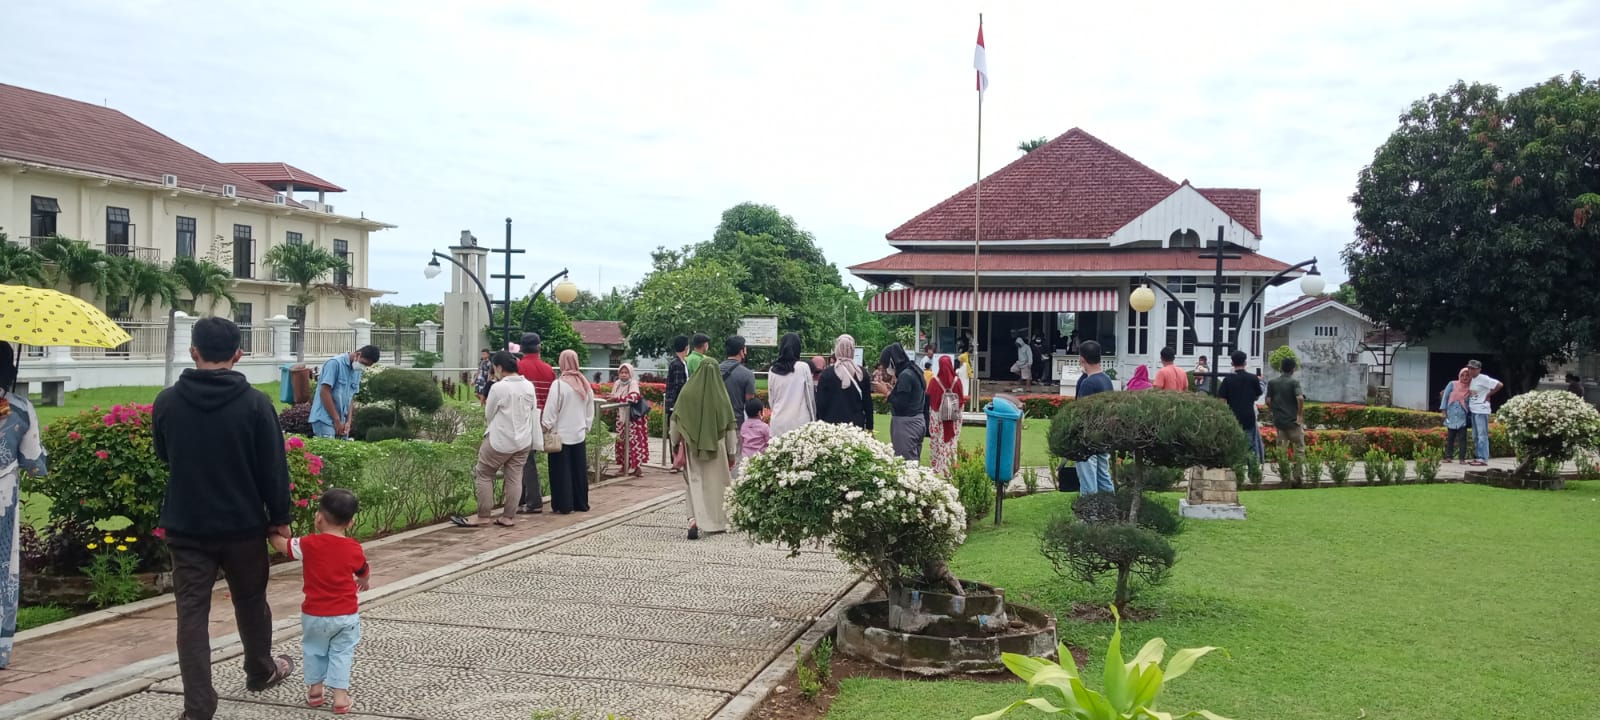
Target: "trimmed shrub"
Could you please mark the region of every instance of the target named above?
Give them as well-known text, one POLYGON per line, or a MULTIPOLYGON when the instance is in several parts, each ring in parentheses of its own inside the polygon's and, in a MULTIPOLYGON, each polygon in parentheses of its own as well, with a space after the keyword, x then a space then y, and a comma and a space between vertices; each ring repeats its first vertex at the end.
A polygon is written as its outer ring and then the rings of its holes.
POLYGON ((1294 350, 1287 345, 1283 345, 1273 350, 1268 357, 1268 361, 1269 367, 1275 371, 1281 372, 1281 366, 1284 359, 1293 358, 1298 362, 1298 357, 1294 350))
POLYGON ((1123 609, 1132 597, 1131 578, 1136 575, 1150 585, 1157 585, 1165 581, 1176 558, 1176 551, 1164 536, 1144 527, 1121 522, 1085 522, 1067 514, 1062 514, 1050 520, 1041 536, 1040 549, 1058 574, 1092 584, 1107 573, 1116 573, 1118 589, 1116 606, 1123 609))
POLYGON ((968 528, 991 512, 995 503, 995 486, 988 476, 981 445, 975 452, 964 449, 958 449, 958 458, 952 470, 951 482, 957 487, 960 501, 966 510, 966 522, 968 528))
POLYGON ((394 425, 380 425, 367 429, 364 440, 373 443, 391 440, 398 440, 405 441, 414 439, 415 434, 409 427, 394 425))
POLYGON ((1081 401, 1065 403, 1052 422, 1049 432, 1050 452, 1062 457, 1079 461, 1095 454, 1118 452, 1133 454, 1136 462, 1159 467, 1233 467, 1249 453, 1249 442, 1226 404, 1214 398, 1197 394, 1168 392, 1115 392, 1096 395, 1081 401))
POLYGON ((396 414, 394 408, 375 405, 364 405, 356 408, 352 417, 351 428, 351 439, 367 442, 370 429, 381 427, 391 427, 396 425, 396 414))
MULTIPOLYGON (((1326 444, 1338 444, 1347 447, 1355 457, 1360 457, 1369 449, 1376 448, 1395 456, 1411 459, 1419 448, 1443 448, 1445 432, 1442 426, 1424 430, 1385 428, 1365 428, 1358 430, 1327 430, 1305 431, 1307 445, 1313 447, 1326 444)), ((1501 457, 1512 455, 1513 451, 1506 432, 1502 426, 1491 423, 1490 428, 1491 455, 1501 457)), ((1262 428, 1263 442, 1269 445, 1276 443, 1277 433, 1271 426, 1262 428)))
POLYGON ((1564 391, 1535 391, 1516 396, 1507 402, 1496 414, 1495 418, 1505 425, 1518 457, 1523 459, 1517 474, 1523 474, 1533 470, 1536 461, 1545 461, 1556 466, 1600 444, 1600 411, 1572 393, 1564 391))
MULTIPOLYGON (((1429 429, 1441 426, 1438 413, 1388 407, 1338 403, 1307 403, 1304 407, 1303 416, 1308 429, 1356 430, 1379 427, 1413 429, 1429 429)), ((1258 409, 1258 416, 1264 425, 1271 427, 1271 413, 1263 407, 1258 409)))
MULTIPOLYGON (((1095 493, 1077 496, 1071 507, 1073 515, 1082 521, 1092 523, 1118 522, 1127 517, 1132 507, 1133 493, 1125 489, 1112 493, 1095 493)), ((1174 502, 1146 497, 1140 505, 1137 525, 1165 536, 1175 536, 1183 531, 1183 521, 1174 502)))
POLYGON ((1419 449, 1414 457, 1415 461, 1415 469, 1418 482, 1429 484, 1437 482, 1439 472, 1442 465, 1443 455, 1442 450, 1436 448, 1428 447, 1419 449))
MULTIPOLYGON (((126 534, 147 537, 157 527, 168 478, 167 467, 154 454, 150 405, 115 405, 108 411, 92 410, 54 421, 42 432, 42 440, 49 457, 49 475, 38 478, 23 474, 22 489, 43 494, 52 499, 49 515, 54 520, 90 526, 119 516, 131 522, 126 534)), ((160 554, 142 549, 160 544, 144 543, 140 554, 148 560, 160 554)))
POLYGON ((291 434, 310 436, 312 433, 309 417, 311 409, 311 403, 304 403, 284 408, 279 415, 279 423, 283 432, 291 434))
POLYGON ((366 380, 363 386, 374 402, 387 402, 391 404, 392 425, 404 425, 403 409, 412 409, 422 413, 433 413, 441 407, 444 401, 443 393, 433 380, 431 373, 419 371, 389 369, 366 380))

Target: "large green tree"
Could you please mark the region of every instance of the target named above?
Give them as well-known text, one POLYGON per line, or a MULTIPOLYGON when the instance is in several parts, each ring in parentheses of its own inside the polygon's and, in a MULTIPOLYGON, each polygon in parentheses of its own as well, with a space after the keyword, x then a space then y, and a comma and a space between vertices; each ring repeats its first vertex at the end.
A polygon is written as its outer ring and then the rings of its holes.
MULTIPOLYGON (((349 273, 351 269, 348 261, 329 250, 309 243, 284 243, 273 246, 263 257, 263 262, 274 267, 286 281, 295 286, 294 296, 297 304, 309 313, 310 308, 325 294, 339 294, 349 297, 349 289, 341 285, 323 280, 338 273, 349 273)), ((302 338, 297 356, 298 362, 304 362, 306 345, 304 341, 305 319, 301 318, 297 320, 302 338)))
POLYGON ((620 291, 614 288, 603 296, 582 289, 573 301, 565 305, 563 309, 572 320, 615 321, 622 321, 628 298, 620 291))
POLYGON ((1359 177, 1355 194, 1357 237, 1343 252, 1360 310, 1419 339, 1452 327, 1466 327, 1486 347, 1499 355, 1506 384, 1515 392, 1532 386, 1547 363, 1596 346, 1600 338, 1600 222, 1587 222, 1600 206, 1600 85, 1574 72, 1502 98, 1494 85, 1462 82, 1414 103, 1359 177))
POLYGON ((734 334, 746 306, 738 284, 744 279, 745 271, 716 262, 695 262, 688 265, 653 272, 644 279, 635 291, 624 315, 624 330, 631 349, 637 356, 659 356, 668 352, 671 338, 677 335, 704 332, 715 338, 734 334))
MULTIPOLYGON (((521 322, 521 326, 508 341, 516 342, 523 332, 537 332, 541 337, 541 356, 553 366, 561 351, 569 349, 574 350, 582 363, 588 363, 588 348, 572 325, 571 319, 562 307, 547 297, 542 295, 532 299, 533 307, 528 309, 528 299, 513 301, 511 308, 511 317, 521 322), (526 322, 521 321, 526 311, 526 322)), ((495 322, 487 329, 493 349, 505 349, 507 341, 504 337, 503 325, 495 322)))
POLYGON ((442 306, 438 303, 416 303, 408 305, 401 305, 389 303, 372 303, 370 321, 380 326, 391 327, 413 327, 425 321, 442 323, 442 306))
MULTIPOLYGON (((232 285, 232 276, 225 268, 210 260, 183 256, 173 260, 168 269, 179 292, 178 301, 186 295, 189 311, 210 314, 220 300, 226 300, 230 306, 237 301, 231 291, 232 285)), ((165 351, 164 384, 170 386, 175 378, 175 360, 177 354, 181 349, 174 346, 177 305, 175 301, 168 308, 168 343, 165 351)))

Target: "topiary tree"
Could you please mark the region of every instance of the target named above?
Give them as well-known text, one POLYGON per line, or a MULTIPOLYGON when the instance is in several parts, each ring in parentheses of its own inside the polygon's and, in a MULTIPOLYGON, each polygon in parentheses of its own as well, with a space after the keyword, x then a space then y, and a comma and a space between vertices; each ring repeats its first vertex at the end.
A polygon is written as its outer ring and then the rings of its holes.
POLYGON ((1286 344, 1277 348, 1271 352, 1268 358, 1268 365, 1275 371, 1281 372, 1281 366, 1284 359, 1295 359, 1298 364, 1299 359, 1295 351, 1286 344))
POLYGON ((1526 476, 1541 462, 1557 464, 1574 459, 1580 451, 1600 446, 1600 413, 1576 394, 1564 391, 1537 391, 1521 394, 1508 401, 1496 414, 1496 419, 1503 424, 1520 460, 1515 475, 1526 476))
POLYGON ((430 373, 410 370, 389 369, 368 377, 363 387, 372 401, 391 403, 395 427, 405 427, 402 409, 409 408, 428 415, 436 411, 443 405, 443 396, 430 373))
POLYGON ((1116 572, 1116 608, 1124 610, 1131 597, 1131 578, 1136 574, 1153 584, 1163 581, 1176 556, 1165 536, 1179 532, 1181 524, 1168 508, 1152 503, 1145 495, 1149 483, 1165 486, 1172 476, 1171 469, 1198 466, 1227 468, 1245 464, 1249 443, 1225 403, 1209 396, 1189 393, 1105 393, 1064 405, 1052 422, 1049 438, 1051 452, 1060 457, 1079 459, 1107 452, 1131 457, 1131 465, 1118 464, 1120 489, 1107 497, 1080 497, 1073 514, 1054 518, 1041 538, 1041 550, 1060 574, 1091 583, 1106 572, 1116 572))

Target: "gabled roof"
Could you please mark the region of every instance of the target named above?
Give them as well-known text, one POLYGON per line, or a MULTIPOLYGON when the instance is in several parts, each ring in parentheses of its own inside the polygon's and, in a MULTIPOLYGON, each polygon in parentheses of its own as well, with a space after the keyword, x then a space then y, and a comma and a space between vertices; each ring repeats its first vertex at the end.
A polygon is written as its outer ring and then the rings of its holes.
POLYGON ((285 190, 292 186, 295 190, 312 190, 326 192, 344 192, 345 189, 299 168, 280 162, 268 163, 224 163, 224 165, 239 174, 280 191, 285 190))
POLYGON ((1264 320, 1263 331, 1268 331, 1323 310, 1332 309, 1344 312, 1365 322, 1372 323, 1369 319, 1356 310, 1336 301, 1330 296, 1304 296, 1269 311, 1264 320))
MULTIPOLYGON (((983 180, 982 240, 1104 239, 1174 192, 1181 185, 1081 129, 1075 128, 1021 157, 983 180)), ((887 234, 889 242, 973 240, 975 186, 969 186, 887 234)), ((1195 189, 1256 236, 1261 235, 1259 189, 1195 189)))
POLYGON ((238 197, 272 202, 277 192, 115 110, 10 85, 0 84, 0 158, 5 158, 159 184, 164 174, 176 174, 182 188, 221 194, 223 184, 234 185, 238 197))
MULTIPOLYGON (((1178 272, 1211 273, 1216 261, 1199 257, 1207 250, 1197 249, 1099 249, 1044 252, 986 251, 979 254, 980 271, 984 273, 1077 274, 1108 274, 1135 275, 1146 272, 1178 272)), ((923 274, 961 273, 970 276, 973 269, 973 254, 967 251, 921 250, 899 253, 848 268, 854 274, 878 282, 923 274)), ((1255 253, 1242 253, 1238 259, 1229 260, 1226 272, 1231 275, 1248 273, 1257 274, 1277 273, 1289 267, 1286 263, 1255 253)))
POLYGON ((615 321, 572 321, 572 327, 580 335, 585 345, 614 346, 620 347, 626 345, 621 322, 615 321))

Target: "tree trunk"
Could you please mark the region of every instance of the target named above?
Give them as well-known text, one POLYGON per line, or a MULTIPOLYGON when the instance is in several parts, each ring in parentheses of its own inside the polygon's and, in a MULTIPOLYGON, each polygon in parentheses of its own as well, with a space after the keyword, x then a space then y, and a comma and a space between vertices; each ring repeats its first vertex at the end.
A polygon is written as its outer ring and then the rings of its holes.
POLYGON ((929 563, 923 568, 924 580, 930 583, 935 581, 942 582, 951 589, 952 594, 959 596, 964 596, 964 589, 958 579, 954 577, 948 566, 947 562, 941 560, 929 563))
POLYGON ((1120 565, 1118 568, 1114 603, 1119 613, 1126 613, 1127 606, 1131 599, 1130 579, 1131 575, 1131 565, 1120 565))
POLYGON ((175 319, 177 308, 171 307, 168 312, 167 323, 167 338, 164 356, 164 382, 163 387, 169 387, 173 385, 175 378, 175 360, 176 356, 175 319))
MULTIPOLYGON (((1133 465, 1134 474, 1130 487, 1133 494, 1131 500, 1127 522, 1136 525, 1142 502, 1142 484, 1144 467, 1142 461, 1142 455, 1139 451, 1135 451, 1133 465)), ((1119 572, 1119 587, 1126 583, 1119 572)))

